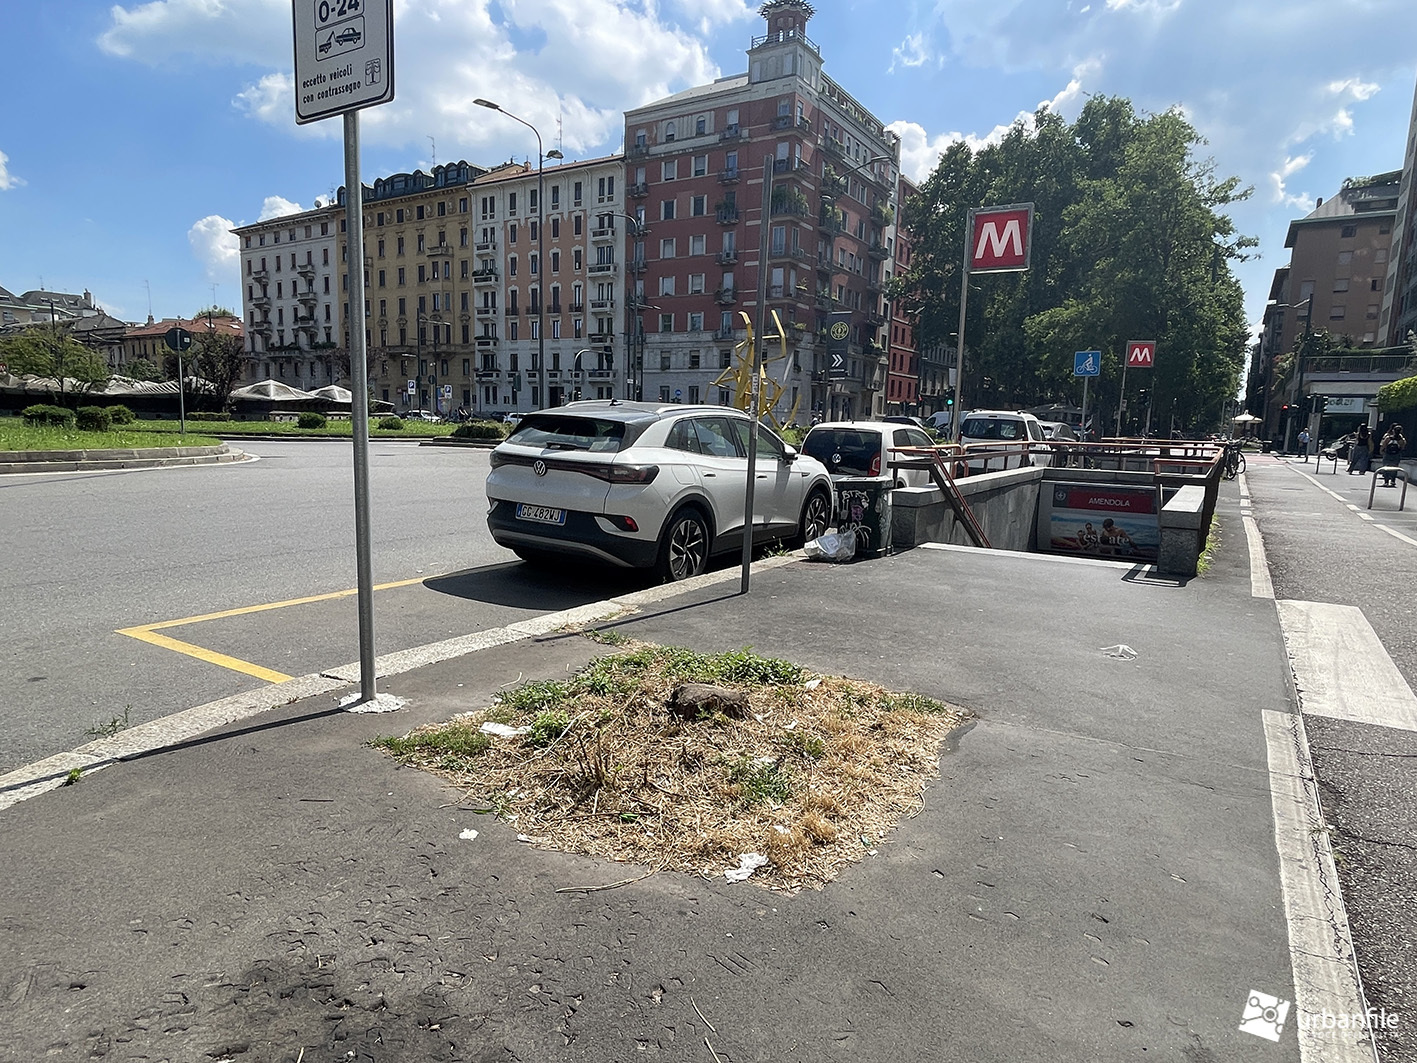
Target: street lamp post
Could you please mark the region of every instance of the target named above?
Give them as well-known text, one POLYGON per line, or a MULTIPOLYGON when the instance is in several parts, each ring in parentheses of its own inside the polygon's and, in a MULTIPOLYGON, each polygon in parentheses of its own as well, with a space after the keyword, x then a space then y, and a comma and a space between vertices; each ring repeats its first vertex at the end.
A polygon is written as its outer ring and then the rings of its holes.
POLYGON ((418 323, 417 336, 417 360, 421 367, 423 348, 423 324, 430 324, 433 329, 433 356, 430 366, 429 374, 431 379, 433 413, 439 414, 439 407, 438 378, 439 374, 438 351, 438 319, 427 315, 420 309, 416 314, 416 319, 418 323))
POLYGON ((541 135, 535 126, 491 101, 479 98, 473 101, 476 105, 499 112, 530 129, 536 137, 538 146, 538 202, 536 218, 537 230, 536 241, 538 262, 537 285, 538 378, 541 404, 544 409, 548 404, 545 347, 545 332, 544 301, 541 297, 543 271, 545 266, 543 249, 545 224, 544 163, 546 158, 561 159, 564 155, 554 147, 550 152, 544 152, 541 135))
MULTIPOLYGON (((625 325, 626 329, 625 344, 627 398, 642 400, 643 350, 643 325, 636 308, 641 310, 653 308, 639 302, 640 296, 636 294, 632 296, 627 282, 625 325), (639 358, 637 363, 632 346, 633 324, 638 321, 640 325, 638 332, 639 358)), ((632 240, 642 238, 651 230, 640 217, 623 212, 610 210, 602 212, 626 219, 631 227, 627 231, 627 238, 632 240)), ((632 260, 627 249, 625 268, 630 270, 632 260)))

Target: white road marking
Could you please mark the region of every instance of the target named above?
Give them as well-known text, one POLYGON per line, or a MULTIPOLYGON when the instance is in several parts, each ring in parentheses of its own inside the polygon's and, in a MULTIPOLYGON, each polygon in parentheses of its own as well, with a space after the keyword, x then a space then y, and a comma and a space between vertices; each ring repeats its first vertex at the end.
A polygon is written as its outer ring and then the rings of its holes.
MULTIPOLYGON (((1374 527, 1379 529, 1407 544, 1417 546, 1417 540, 1403 533, 1385 525, 1378 523, 1374 523, 1374 527)), ((1359 514, 1366 519, 1373 521, 1376 519, 1366 514, 1359 514)))
POLYGON ((1326 603, 1281 600, 1277 603, 1280 621, 1300 695, 1300 707, 1306 713, 1374 725, 1417 731, 1417 700, 1360 608, 1326 603))
POLYGON ((1251 591, 1252 597, 1270 599, 1275 596, 1262 537, 1253 516, 1242 516, 1250 557, 1251 591))
POLYGON ((1349 927, 1326 824, 1323 819, 1302 715, 1263 710, 1280 878, 1289 932, 1289 942, 1296 995, 1294 1019, 1302 1063, 1376 1063, 1376 1047, 1364 1031, 1323 1027, 1322 1016, 1354 1016, 1366 1014, 1366 1001, 1356 964, 1349 927))

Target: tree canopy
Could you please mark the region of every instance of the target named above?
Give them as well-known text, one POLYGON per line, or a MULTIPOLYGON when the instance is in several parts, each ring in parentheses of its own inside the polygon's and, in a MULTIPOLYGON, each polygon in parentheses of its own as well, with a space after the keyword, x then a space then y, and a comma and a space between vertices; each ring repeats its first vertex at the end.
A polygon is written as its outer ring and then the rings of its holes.
POLYGON ((65 331, 48 326, 37 326, 8 337, 0 338, 0 363, 5 363, 11 373, 21 376, 32 375, 50 380, 50 394, 56 403, 64 406, 69 396, 83 394, 108 382, 111 373, 104 357, 71 337, 65 331))
POLYGON ((976 151, 961 143, 950 146, 911 204, 908 221, 914 244, 914 265, 901 284, 911 305, 920 307, 918 344, 955 346, 965 228, 970 208, 1026 202, 1035 204, 1030 269, 1020 273, 971 275, 966 328, 965 405, 1018 407, 1080 400, 1082 382, 1073 376, 1073 352, 1095 348, 1104 352, 1102 376, 1092 381, 1091 401, 1110 430, 1119 399, 1124 344, 1133 338, 1157 341, 1156 368, 1131 372, 1127 381, 1133 430, 1140 425, 1139 389, 1149 389, 1160 429, 1174 413, 1178 427, 1197 427, 1219 419, 1224 401, 1236 393, 1248 339, 1241 288, 1229 269, 1256 241, 1237 234, 1223 208, 1250 195, 1234 178, 1217 179, 1212 162, 1194 157, 1203 140, 1177 110, 1139 116, 1125 99, 1093 97, 1071 125, 1047 108, 1011 128, 999 143, 976 151))

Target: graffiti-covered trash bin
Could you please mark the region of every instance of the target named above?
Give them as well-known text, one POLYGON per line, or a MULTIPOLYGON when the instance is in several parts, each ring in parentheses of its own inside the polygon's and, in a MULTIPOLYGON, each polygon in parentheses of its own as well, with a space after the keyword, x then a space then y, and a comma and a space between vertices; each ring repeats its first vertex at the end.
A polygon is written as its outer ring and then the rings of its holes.
POLYGON ((884 556, 890 552, 892 543, 892 480, 878 477, 840 477, 835 479, 837 498, 837 526, 839 530, 854 529, 857 542, 856 559, 866 559, 884 556))

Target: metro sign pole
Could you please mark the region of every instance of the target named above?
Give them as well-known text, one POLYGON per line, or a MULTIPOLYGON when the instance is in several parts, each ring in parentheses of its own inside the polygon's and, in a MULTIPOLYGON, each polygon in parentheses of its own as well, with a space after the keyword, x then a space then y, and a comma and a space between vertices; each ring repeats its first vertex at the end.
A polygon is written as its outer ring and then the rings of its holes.
POLYGON ((1118 438, 1122 437, 1122 419, 1125 400, 1126 377, 1128 368, 1153 368, 1156 346, 1156 340, 1129 340, 1126 345, 1126 352, 1123 361, 1123 371, 1120 388, 1116 432, 1118 438))
POLYGON ((339 115, 343 115, 346 201, 346 257, 351 375, 357 583, 361 682, 360 705, 376 700, 368 448, 368 382, 362 193, 360 170, 359 109, 392 101, 394 94, 393 0, 293 0, 295 123, 304 124, 339 115))
POLYGON ((965 232, 965 250, 962 273, 954 394, 954 410, 951 420, 951 438, 958 443, 963 413, 963 385, 966 317, 969 280, 972 273, 1024 271, 1029 268, 1031 252, 1031 236, 1034 204, 1029 203, 1007 205, 969 210, 965 232))

